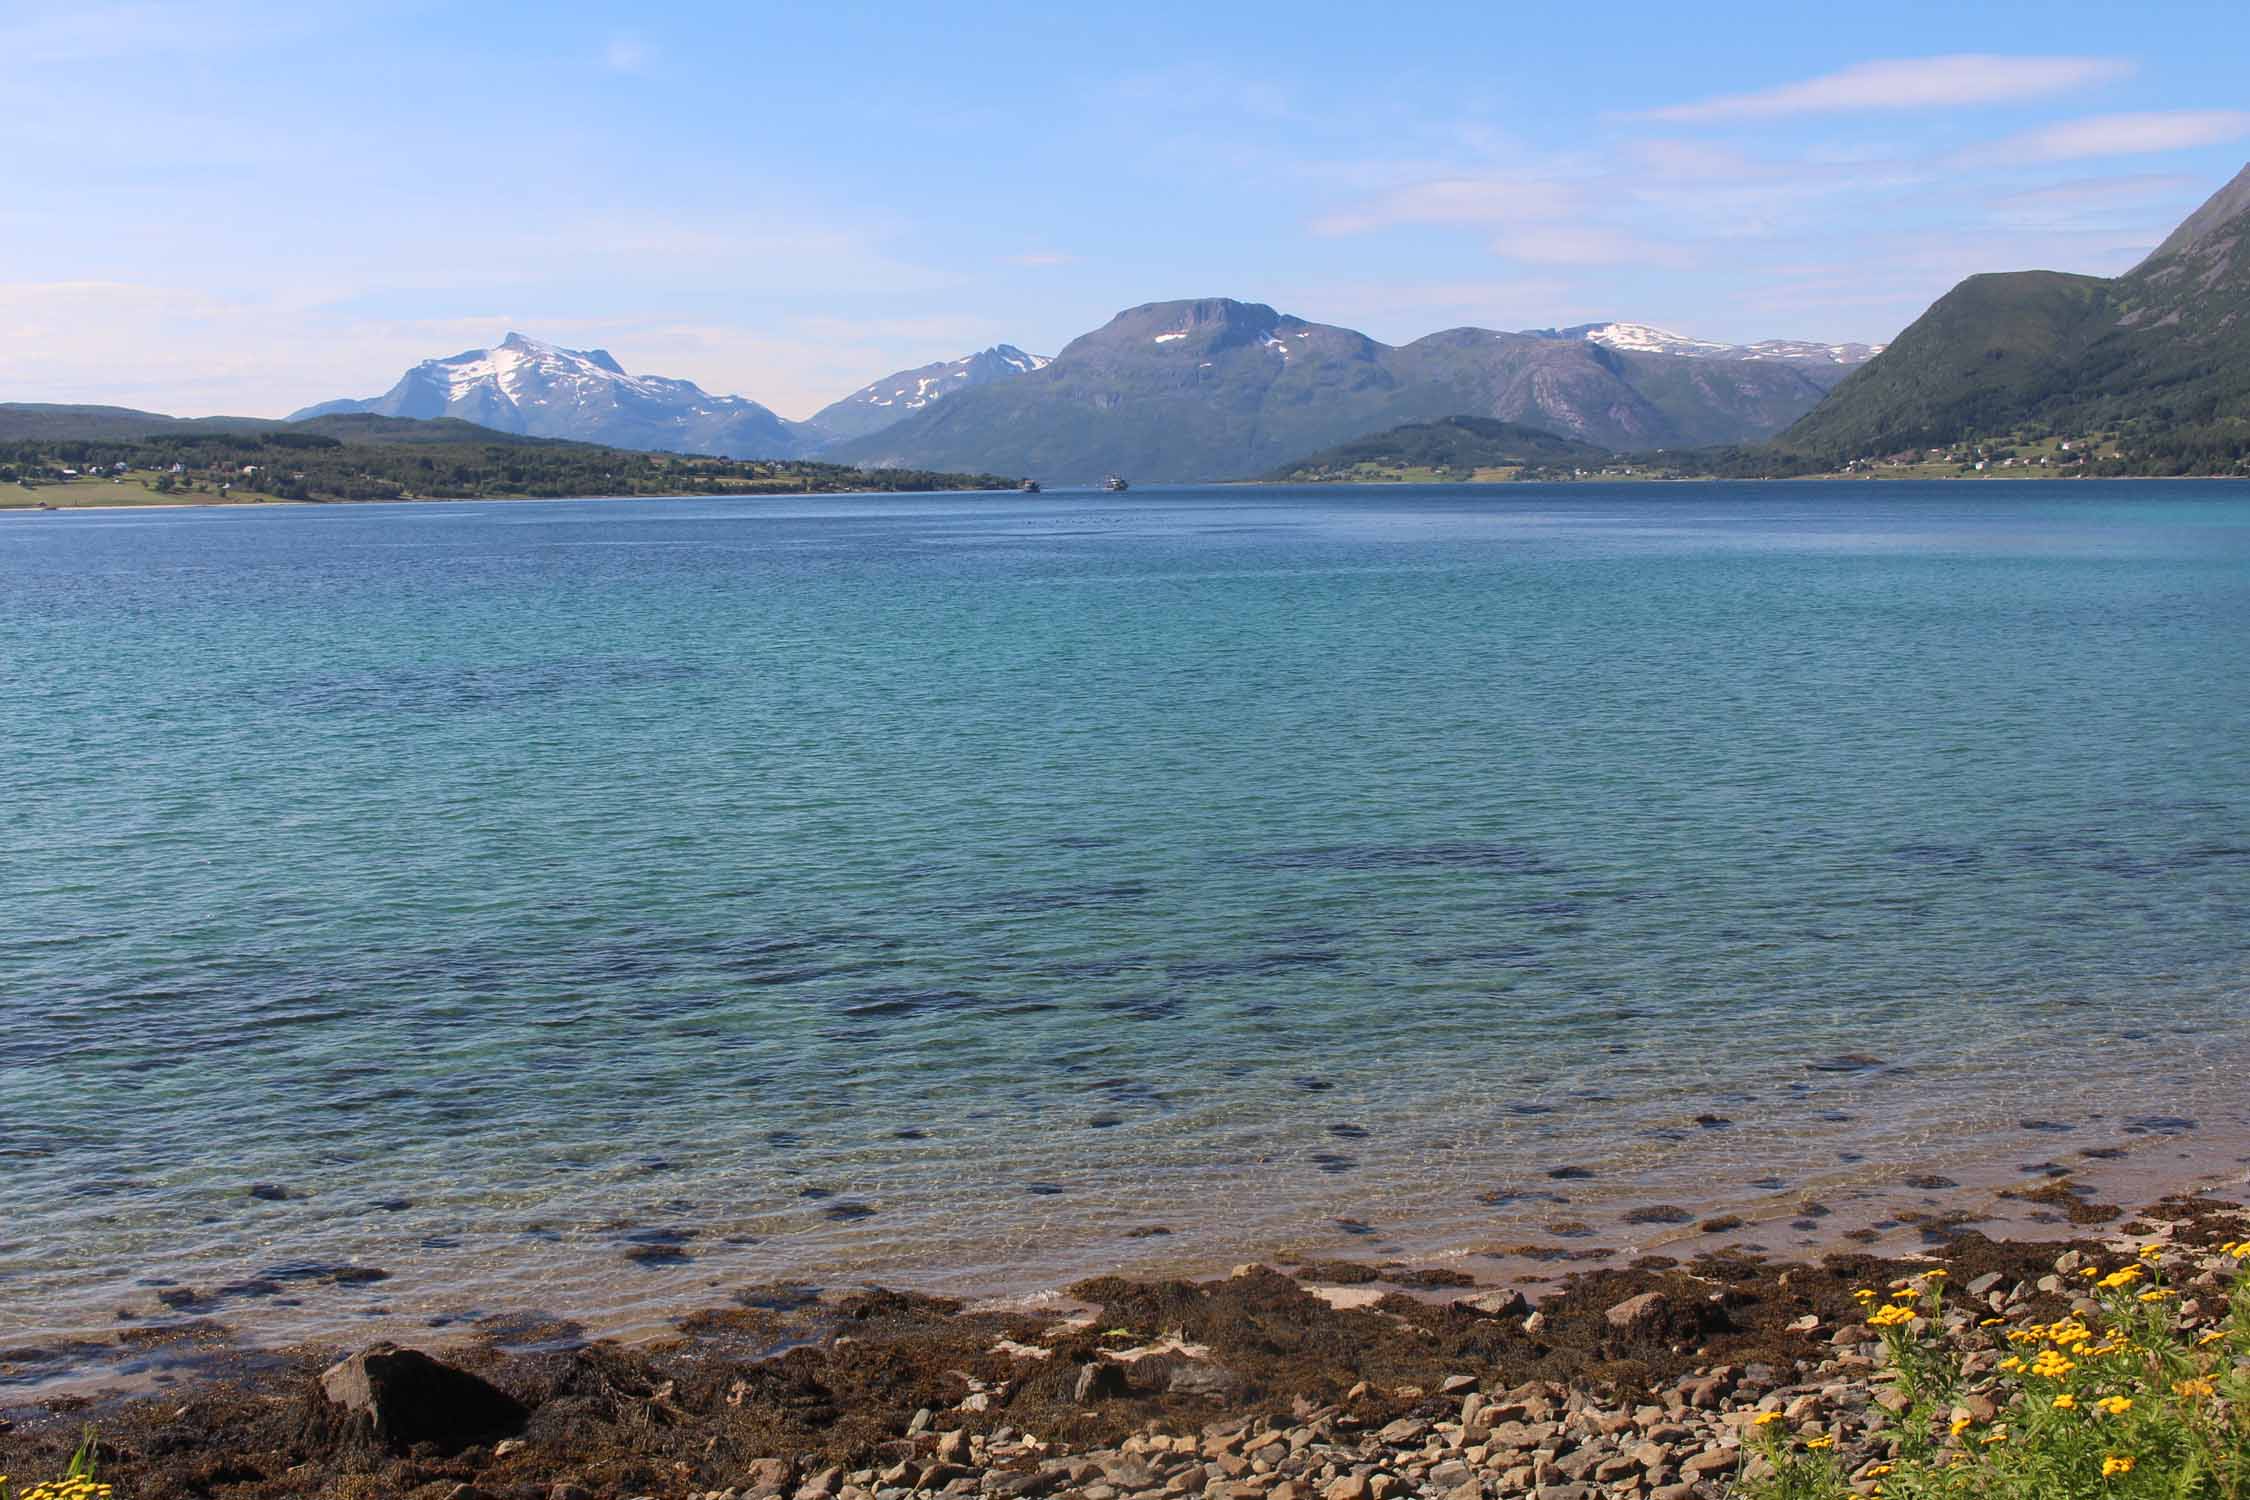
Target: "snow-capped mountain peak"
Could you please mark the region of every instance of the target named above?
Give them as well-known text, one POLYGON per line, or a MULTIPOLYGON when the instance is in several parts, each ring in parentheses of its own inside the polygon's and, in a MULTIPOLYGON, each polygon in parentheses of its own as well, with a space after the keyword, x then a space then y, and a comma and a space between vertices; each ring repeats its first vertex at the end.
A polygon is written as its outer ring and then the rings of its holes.
POLYGON ((356 411, 416 418, 453 417, 507 432, 601 443, 625 448, 709 453, 742 458, 796 457, 810 450, 817 440, 802 424, 789 423, 758 403, 736 396, 714 396, 688 380, 628 373, 607 350, 572 350, 511 332, 496 345, 419 363, 383 396, 369 400, 332 402, 295 414, 299 417, 356 411))
POLYGON ((946 397, 974 387, 1037 372, 1051 363, 1051 357, 1029 354, 1011 345, 1002 344, 962 357, 895 373, 873 382, 815 414, 809 422, 835 440, 865 436, 899 421, 946 397))

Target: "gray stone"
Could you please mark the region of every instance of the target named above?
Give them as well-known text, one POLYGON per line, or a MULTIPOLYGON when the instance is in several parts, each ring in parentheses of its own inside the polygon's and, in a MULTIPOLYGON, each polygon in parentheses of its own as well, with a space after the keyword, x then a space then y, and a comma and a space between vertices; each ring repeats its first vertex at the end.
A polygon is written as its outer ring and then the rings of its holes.
POLYGON ((1651 1291, 1624 1300, 1608 1309, 1605 1315, 1610 1326, 1621 1329, 1630 1329, 1660 1318, 1668 1307, 1668 1300, 1663 1292, 1651 1291))

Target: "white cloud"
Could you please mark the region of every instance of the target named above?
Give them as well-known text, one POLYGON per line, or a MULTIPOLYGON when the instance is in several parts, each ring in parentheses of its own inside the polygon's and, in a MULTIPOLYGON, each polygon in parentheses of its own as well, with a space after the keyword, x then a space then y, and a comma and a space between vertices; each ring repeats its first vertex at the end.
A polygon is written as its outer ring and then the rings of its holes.
POLYGON ((1580 204, 1576 191, 1566 184, 1531 176, 1458 176, 1420 182, 1381 193, 1355 207, 1322 216, 1312 223, 1313 232, 1326 236, 1342 236, 1409 224, 1492 224, 1523 220, 1549 220, 1573 214, 1580 204))
POLYGON ((1643 112, 1647 118, 1684 122, 1708 122, 1768 118, 1798 114, 1940 107, 2014 101, 2042 97, 2122 77, 2133 71, 2125 60, 2094 57, 1955 54, 1922 58, 1869 61, 1813 78, 1757 91, 1726 95, 1643 112))
POLYGON ((1074 264, 1079 257, 1063 252, 1026 252, 1004 257, 1006 264, 1027 268, 1052 268, 1074 264))
POLYGON ((2250 136, 2250 112, 2235 110, 2181 110, 2093 116, 2024 132, 1960 154, 1955 163, 1972 166, 2014 165, 2136 155, 2223 144, 2250 136))

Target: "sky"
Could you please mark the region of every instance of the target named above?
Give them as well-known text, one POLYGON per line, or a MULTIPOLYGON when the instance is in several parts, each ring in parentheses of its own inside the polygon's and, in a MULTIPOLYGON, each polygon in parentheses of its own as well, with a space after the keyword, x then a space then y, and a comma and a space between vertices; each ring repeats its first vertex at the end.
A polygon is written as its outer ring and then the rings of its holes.
POLYGON ((1536 328, 1624 318, 1711 339, 1886 340, 1966 274, 2035 267, 2114 275, 2250 161, 2250 32, 2239 3, 1680 5, 1673 0, 1556 4, 1002 4, 550 3, 0 0, 0 400, 100 402, 185 414, 278 415, 324 399, 380 394, 413 362, 495 343, 510 329, 754 399, 796 419, 888 372, 1003 342, 1046 355, 1130 305, 1176 297, 1233 296, 1398 343, 1447 327, 1536 328))

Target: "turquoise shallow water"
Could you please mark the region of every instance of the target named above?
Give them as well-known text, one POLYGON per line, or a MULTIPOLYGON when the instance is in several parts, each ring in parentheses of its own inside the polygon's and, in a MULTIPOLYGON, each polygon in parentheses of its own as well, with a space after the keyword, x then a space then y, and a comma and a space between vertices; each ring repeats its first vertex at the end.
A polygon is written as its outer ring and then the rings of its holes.
POLYGON ((1104 1267, 1220 1264, 1283 1247, 1469 1249, 1570 1217, 1610 1233, 1637 1206, 1752 1209, 1817 1188, 1879 1204, 1903 1173, 1976 1181, 2067 1150, 2242 1141, 2250 1015, 2250 492, 2227 484, 2029 484, 1138 491, 1129 496, 533 503, 0 516, 0 1332, 51 1336, 200 1311, 272 1335, 539 1305, 630 1328, 740 1282, 785 1277, 1029 1290, 1104 1267), (346 1262, 392 1271, 380 1285, 334 1289, 311 1273, 346 1262))

